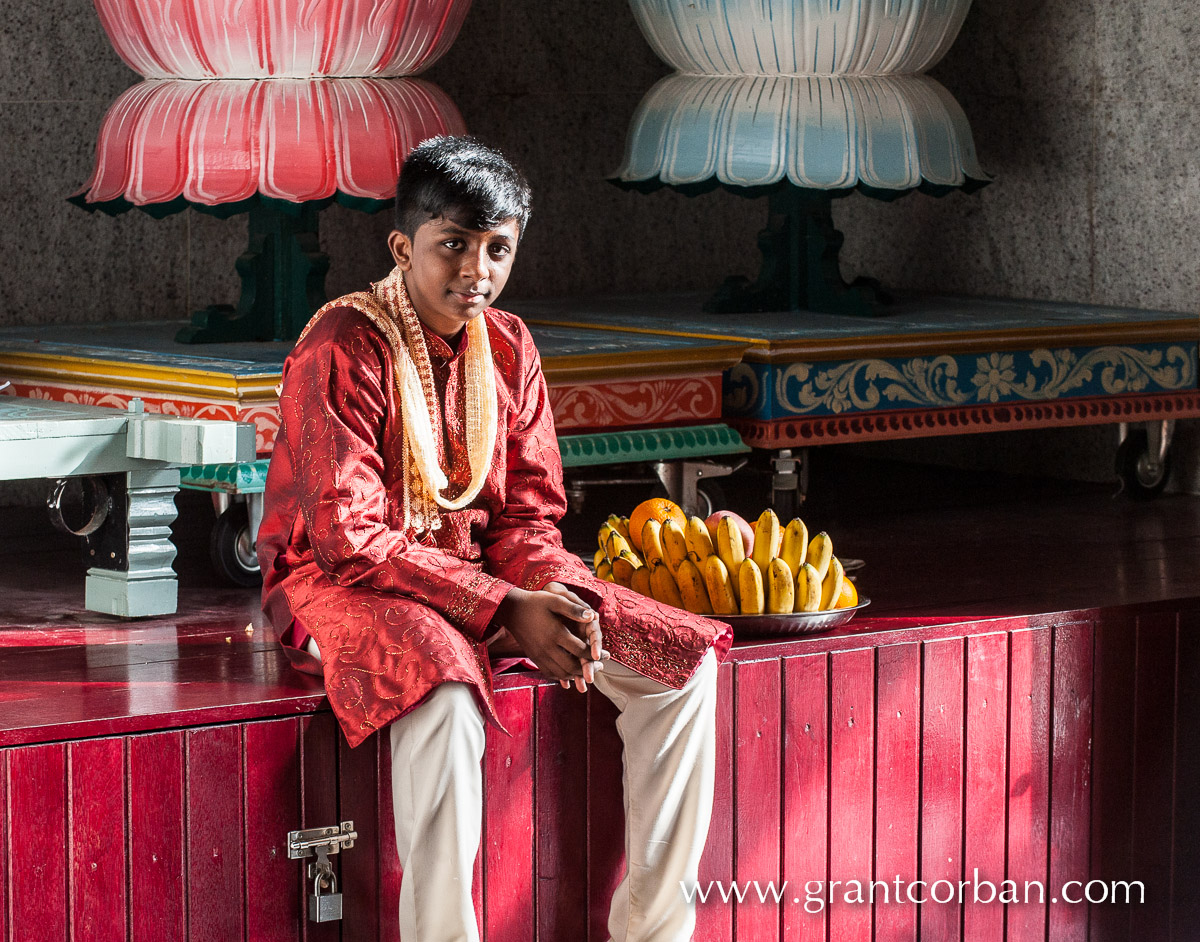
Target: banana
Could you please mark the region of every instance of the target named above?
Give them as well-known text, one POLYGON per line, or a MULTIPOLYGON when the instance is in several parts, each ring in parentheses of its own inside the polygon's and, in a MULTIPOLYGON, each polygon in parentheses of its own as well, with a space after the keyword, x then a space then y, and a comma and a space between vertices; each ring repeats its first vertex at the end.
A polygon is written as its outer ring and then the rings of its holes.
POLYGON ((679 591, 684 602, 684 607, 690 612, 703 615, 710 615, 714 613, 705 585, 704 579, 696 565, 691 559, 685 558, 678 566, 675 576, 679 591))
POLYGON ((728 569, 719 556, 714 554, 706 558, 704 566, 704 575, 710 601, 715 614, 720 615, 735 615, 739 613, 739 606, 733 587, 733 580, 728 569))
POLYGON ((593 569, 598 571, 600 565, 608 560, 604 549, 602 548, 597 550, 593 558, 593 569))
POLYGON ((599 527, 598 536, 598 543, 601 549, 605 550, 607 557, 607 544, 609 535, 615 531, 611 524, 606 522, 599 527))
POLYGON ((766 612, 772 614, 792 613, 795 595, 795 582, 787 563, 779 556, 770 561, 766 579, 766 612))
POLYGON ((784 532, 779 555, 787 565, 794 581, 800 568, 804 563, 809 543, 807 527, 800 518, 794 518, 787 526, 784 532))
POLYGON ((800 569, 797 579, 794 608, 798 612, 813 612, 819 610, 822 588, 822 584, 816 569, 811 563, 805 563, 800 569))
POLYGON ((630 583, 630 588, 635 591, 644 596, 652 597, 651 584, 651 577, 650 568, 643 566, 635 569, 632 575, 630 583))
POLYGON ((624 538, 627 542, 631 542, 628 525, 628 519, 615 514, 610 514, 606 522, 624 538))
POLYGON ((669 518, 662 523, 661 534, 665 560, 676 575, 681 562, 687 559, 688 549, 684 531, 674 519, 669 518))
POLYGON ((641 564, 630 552, 623 552, 611 561, 615 582, 626 587, 631 587, 633 574, 638 568, 642 568, 641 564))
POLYGON ((688 519, 685 531, 686 544, 689 552, 689 557, 702 571, 705 562, 714 552, 713 544, 704 521, 695 515, 688 519))
POLYGON ((762 573, 754 559, 748 558, 741 563, 738 575, 738 579, 740 587, 740 608, 742 614, 762 614, 765 608, 764 585, 762 573))
POLYGON ((656 562, 665 560, 665 553, 663 547, 661 533, 661 522, 654 519, 648 519, 643 527, 641 535, 643 553, 646 564, 652 567, 656 562))
POLYGON ((831 610, 836 604, 841 591, 844 575, 844 569, 838 557, 833 557, 827 574, 822 584, 820 610, 831 610))
POLYGON ((604 561, 597 566, 596 573, 597 577, 603 581, 614 582, 612 567, 610 563, 604 561))
POLYGON ((782 533, 779 519, 773 510, 767 509, 760 515, 755 528, 755 536, 752 551, 752 557, 758 566, 761 573, 766 573, 772 559, 779 555, 782 537, 782 533))
POLYGON ((661 561, 652 568, 651 575, 651 588, 653 597, 659 602, 683 609, 684 605, 678 586, 667 562, 661 561))
POLYGON ((810 543, 806 557, 806 562, 813 565, 817 572, 819 579, 823 582, 828 572, 832 555, 832 540, 826 532, 822 531, 815 536, 810 543))
POLYGON ((627 540, 623 537, 614 529, 610 532, 605 547, 609 560, 614 561, 623 554, 627 554, 637 560, 640 564, 641 560, 627 540))
POLYGON ((738 575, 742 562, 745 558, 743 542, 741 532, 732 518, 728 516, 719 517, 717 525, 717 553, 729 571, 736 585, 738 581, 738 575))

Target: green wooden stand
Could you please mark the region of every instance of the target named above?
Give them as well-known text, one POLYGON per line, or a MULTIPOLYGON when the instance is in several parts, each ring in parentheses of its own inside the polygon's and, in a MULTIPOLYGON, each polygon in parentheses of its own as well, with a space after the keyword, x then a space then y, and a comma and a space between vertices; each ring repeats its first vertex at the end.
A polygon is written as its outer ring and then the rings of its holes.
POLYGON ((707 311, 717 313, 741 313, 809 310, 824 313, 875 316, 884 313, 880 308, 886 301, 877 283, 865 278, 848 284, 840 274, 838 256, 845 236, 833 226, 832 201, 845 193, 806 189, 784 183, 768 194, 768 222, 757 238, 763 261, 757 280, 752 283, 743 276, 729 276, 703 308, 707 311))
POLYGON ((325 302, 325 278, 329 265, 329 257, 320 251, 318 228, 318 207, 313 204, 296 204, 258 199, 249 210, 249 246, 235 264, 242 281, 242 293, 236 309, 228 305, 214 305, 193 314, 191 325, 182 329, 175 338, 181 343, 294 340, 315 311, 325 302))

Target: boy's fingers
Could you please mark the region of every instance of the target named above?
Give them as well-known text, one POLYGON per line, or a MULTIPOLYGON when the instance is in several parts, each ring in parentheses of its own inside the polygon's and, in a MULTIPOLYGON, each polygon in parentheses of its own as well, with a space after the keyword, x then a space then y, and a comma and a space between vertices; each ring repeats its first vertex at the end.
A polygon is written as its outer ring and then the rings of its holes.
POLYGON ((587 639, 592 661, 598 661, 601 659, 602 647, 602 632, 598 624, 593 623, 587 630, 587 639))
POLYGON ((594 660, 590 655, 590 646, 581 639, 565 628, 563 628, 558 644, 560 648, 576 660, 594 660))
POLYGON ((586 624, 596 622, 596 613, 585 603, 573 595, 568 597, 556 592, 550 593, 553 597, 549 607, 557 614, 574 621, 586 624))

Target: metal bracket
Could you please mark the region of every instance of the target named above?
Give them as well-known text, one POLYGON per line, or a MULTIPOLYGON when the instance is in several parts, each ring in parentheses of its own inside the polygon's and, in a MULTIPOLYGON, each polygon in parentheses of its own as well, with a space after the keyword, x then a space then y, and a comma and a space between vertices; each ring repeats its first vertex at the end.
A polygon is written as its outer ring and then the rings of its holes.
POLYGON ((689 515, 697 514, 700 509, 697 490, 698 481, 702 479, 729 476, 746 464, 746 459, 742 459, 733 464, 720 464, 713 462, 701 461, 657 462, 653 466, 656 474, 668 493, 669 498, 676 503, 689 515))
POLYGON ((293 831, 288 834, 287 847, 289 859, 297 859, 312 856, 316 852, 320 858, 330 854, 338 854, 341 850, 352 848, 357 837, 353 821, 344 821, 337 827, 327 827, 293 831))

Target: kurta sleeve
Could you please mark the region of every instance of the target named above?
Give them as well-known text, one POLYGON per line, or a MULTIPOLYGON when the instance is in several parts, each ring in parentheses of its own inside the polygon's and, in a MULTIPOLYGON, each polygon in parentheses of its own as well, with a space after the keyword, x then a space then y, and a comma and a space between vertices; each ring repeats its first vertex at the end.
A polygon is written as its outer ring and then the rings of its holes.
POLYGON ((570 586, 598 610, 604 630, 604 645, 618 662, 670 686, 681 688, 710 647, 715 647, 720 660, 726 656, 733 636, 726 624, 665 605, 625 587, 598 580, 579 557, 565 550, 557 525, 566 510, 561 463, 546 384, 532 341, 526 334, 529 353, 522 402, 507 436, 507 490, 503 512, 492 520, 482 547, 491 572, 508 582, 529 589, 540 589, 553 580, 570 586))
POLYGON ((601 586, 578 556, 565 550, 557 524, 566 511, 562 466, 547 387, 533 340, 525 333, 522 353, 525 367, 517 412, 506 434, 506 487, 504 508, 490 523, 481 545, 491 573, 510 583, 533 591, 552 581, 565 582, 573 586, 595 590, 601 586))
POLYGON ((288 365, 280 401, 281 426, 292 454, 299 508, 317 566, 335 583, 342 586, 359 584, 411 598, 436 610, 473 640, 481 640, 511 585, 484 572, 479 565, 412 539, 396 527, 385 483, 382 442, 388 416, 386 383, 392 369, 377 333, 357 313, 331 312, 325 319, 337 322, 325 326, 288 365))

